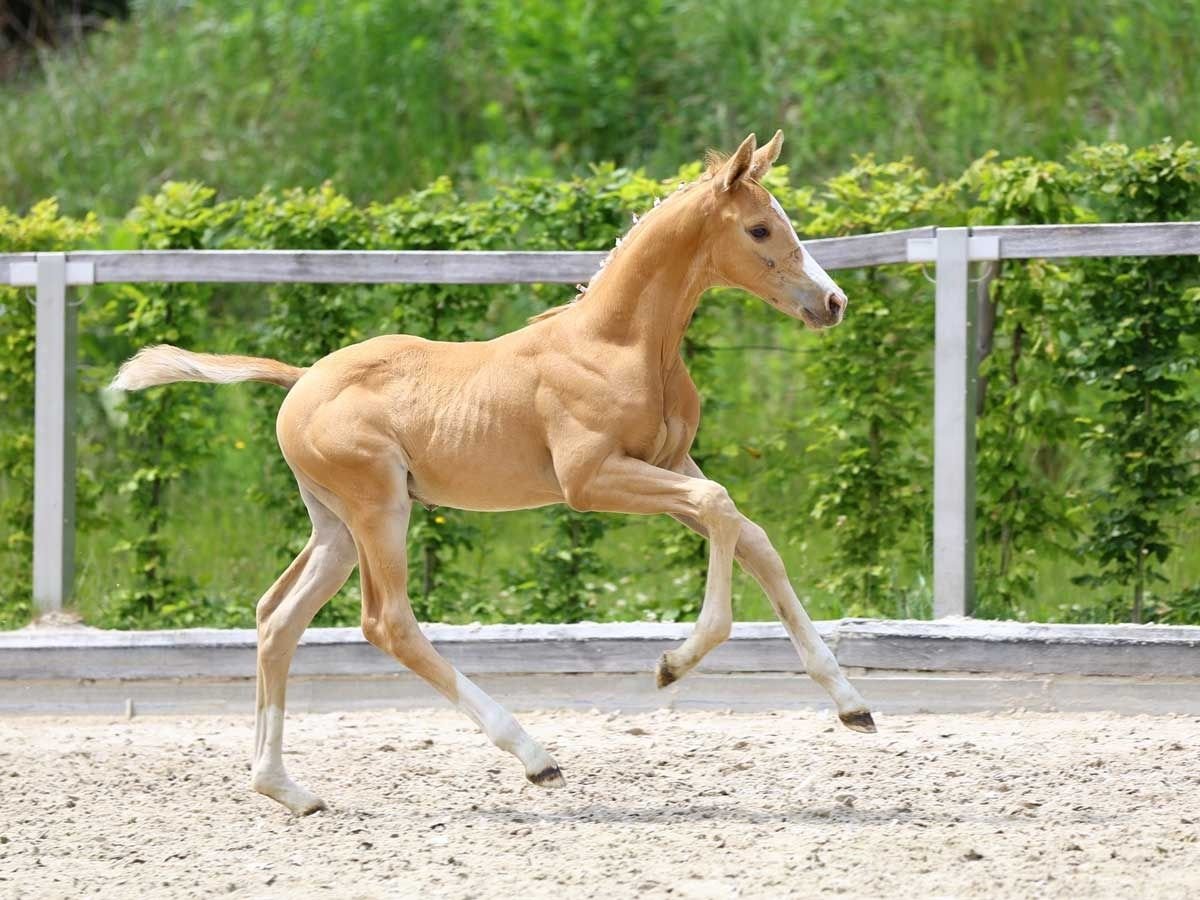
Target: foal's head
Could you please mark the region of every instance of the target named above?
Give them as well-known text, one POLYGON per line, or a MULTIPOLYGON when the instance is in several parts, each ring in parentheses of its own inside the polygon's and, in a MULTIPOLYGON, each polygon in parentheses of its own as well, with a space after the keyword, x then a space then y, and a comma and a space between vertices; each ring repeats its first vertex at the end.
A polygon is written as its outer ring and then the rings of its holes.
POLYGON ((812 328, 830 327, 841 322, 848 298, 803 247, 785 211, 759 181, 779 155, 784 136, 780 130, 767 145, 756 149, 756 137, 751 133, 730 159, 717 163, 709 174, 714 206, 710 246, 713 265, 721 281, 750 291, 793 318, 801 319, 812 328))

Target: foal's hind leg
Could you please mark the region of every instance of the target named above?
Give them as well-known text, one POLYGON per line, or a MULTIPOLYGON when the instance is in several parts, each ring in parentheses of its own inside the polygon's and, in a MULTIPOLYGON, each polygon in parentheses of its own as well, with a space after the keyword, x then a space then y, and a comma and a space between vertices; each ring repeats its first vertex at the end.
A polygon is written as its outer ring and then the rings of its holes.
POLYGON ((292 781, 286 773, 282 759, 282 738, 287 675, 298 641, 315 614, 343 585, 353 568, 356 558, 353 542, 348 531, 333 513, 302 487, 301 492, 313 523, 313 532, 305 548, 262 598, 257 607, 258 645, 256 733, 251 785, 253 789, 276 800, 298 815, 306 815, 325 807, 318 797, 292 781))
POLYGON ((494 745, 516 756, 523 763, 528 780, 542 787, 559 787, 565 783, 555 760, 527 734, 510 713, 440 656, 421 630, 412 611, 407 593, 406 535, 411 507, 406 485, 407 474, 402 470, 376 485, 377 490, 370 501, 359 501, 349 520, 358 549, 363 599, 362 629, 369 642, 389 653, 434 687, 477 724, 494 745))

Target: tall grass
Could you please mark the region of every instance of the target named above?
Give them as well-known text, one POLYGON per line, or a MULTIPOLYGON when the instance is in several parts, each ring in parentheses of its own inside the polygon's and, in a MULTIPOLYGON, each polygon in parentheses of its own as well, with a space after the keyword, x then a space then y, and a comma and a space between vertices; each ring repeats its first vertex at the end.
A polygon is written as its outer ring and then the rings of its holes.
POLYGON ((844 167, 854 153, 915 157, 938 175, 953 175, 988 148, 1055 159, 1079 140, 1147 143, 1169 134, 1181 139, 1200 135, 1200 0, 1097 0, 970 0, 944 5, 909 0, 855 5, 827 0, 607 0, 453 0, 357 0, 136 2, 129 23, 113 23, 78 49, 45 58, 38 75, 5 87, 0 102, 0 198, 17 208, 45 195, 59 195, 66 211, 120 211, 168 178, 197 178, 232 194, 252 193, 264 185, 311 185, 329 178, 357 199, 386 197, 447 172, 469 181, 481 173, 566 172, 598 159, 646 165, 661 175, 712 146, 731 146, 749 130, 788 129, 787 161, 814 178, 844 167))

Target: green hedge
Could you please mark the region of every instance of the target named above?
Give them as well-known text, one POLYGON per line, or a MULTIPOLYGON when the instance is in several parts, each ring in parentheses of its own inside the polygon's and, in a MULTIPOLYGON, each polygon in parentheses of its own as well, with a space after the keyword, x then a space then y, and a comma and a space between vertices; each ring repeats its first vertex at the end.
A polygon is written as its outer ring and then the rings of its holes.
MULTIPOLYGON (((1200 270, 1195 257, 1006 263, 992 283, 979 424, 980 614, 1043 619, 1200 621, 1200 569, 1189 551, 1196 543, 1196 351, 1200 270)), ((251 623, 255 600, 308 535, 302 509, 273 437, 277 388, 179 385, 114 399, 100 390, 121 360, 144 344, 166 341, 200 349, 270 355, 300 364, 373 334, 400 330, 448 340, 483 338, 520 326, 526 316, 569 297, 570 288, 425 285, 367 286, 289 285, 257 287, 117 285, 90 288, 81 307, 80 514, 80 601, 88 621, 112 627, 251 623)), ((740 292, 717 291, 703 301, 685 347, 705 404, 696 457, 777 539, 815 615, 929 615, 933 291, 919 266, 890 266, 838 274, 852 301, 845 326, 823 335, 807 332, 740 292)), ((0 251, 100 245, 127 248, 602 249, 660 194, 698 173, 693 165, 665 184, 610 166, 567 182, 530 177, 494 186, 489 199, 467 201, 446 178, 384 204, 356 205, 330 186, 223 200, 199 184, 169 184, 114 224, 61 218, 50 202, 20 218, 0 211, 0 251)), ((674 523, 551 510, 488 516, 443 510, 415 515, 410 544, 414 604, 422 617, 448 620, 686 618, 695 614, 703 587, 704 547, 674 523)), ((984 157, 953 181, 937 182, 909 162, 857 161, 852 169, 817 186, 792 185, 785 166, 771 172, 769 186, 809 236, 849 234, 935 224, 1182 220, 1200 214, 1200 154, 1193 145, 1165 143, 1135 150, 1116 145, 1081 148, 1062 164, 984 157)), ((3 513, 9 531, 0 578, 0 624, 11 627, 28 619, 33 342, 31 306, 10 289, 0 296, 3 437, 0 441, 3 513)), ((325 624, 357 622, 357 588, 353 583, 320 614, 325 624)), ((738 615, 768 615, 764 601, 739 581, 738 615)))
MULTIPOLYGON (((6 533, 0 548, 0 628, 24 625, 31 615, 34 352, 35 346, 35 309, 23 292, 0 285, 0 477, 5 488, 0 497, 0 533, 6 533)), ((98 234, 98 225, 93 217, 80 220, 60 216, 56 201, 48 200, 36 205, 21 218, 0 206, 0 252, 55 251, 77 246, 98 234)), ((88 525, 91 472, 81 473, 78 503, 81 522, 88 525)))

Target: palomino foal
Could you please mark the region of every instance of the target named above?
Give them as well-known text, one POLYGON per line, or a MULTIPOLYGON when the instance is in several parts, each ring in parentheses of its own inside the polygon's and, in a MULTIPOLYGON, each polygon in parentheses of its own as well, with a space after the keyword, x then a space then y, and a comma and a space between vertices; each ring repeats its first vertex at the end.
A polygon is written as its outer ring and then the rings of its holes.
POLYGON ((406 534, 412 502, 474 510, 512 510, 565 502, 576 510, 670 515, 709 539, 709 566, 702 609, 692 635, 657 664, 657 683, 663 687, 682 677, 731 633, 731 569, 735 557, 761 585, 813 678, 834 698, 842 721, 853 730, 873 732, 873 719, 797 600, 778 554, 760 527, 739 513, 724 487, 705 478, 689 454, 699 419, 699 398, 680 355, 681 341, 702 293, 715 284, 742 287, 815 329, 838 324, 847 298, 803 248, 784 210, 758 181, 779 155, 783 133, 758 150, 751 134, 728 160, 712 160, 706 175, 656 206, 633 228, 574 302, 539 315, 525 328, 482 343, 441 343, 403 335, 378 337, 334 352, 306 369, 266 359, 193 353, 169 346, 147 347, 122 367, 113 384, 126 391, 185 380, 223 383, 258 380, 289 388, 277 419, 277 437, 313 523, 309 543, 258 603, 257 723, 251 786, 301 816, 325 807, 321 799, 288 778, 281 754, 287 672, 299 639, 315 614, 341 587, 357 562, 361 570, 364 636, 434 686, 477 724, 494 744, 518 757, 532 783, 549 788, 565 784, 556 761, 506 711, 440 655, 418 627, 407 596, 406 534))

